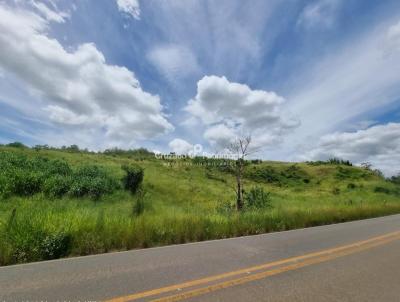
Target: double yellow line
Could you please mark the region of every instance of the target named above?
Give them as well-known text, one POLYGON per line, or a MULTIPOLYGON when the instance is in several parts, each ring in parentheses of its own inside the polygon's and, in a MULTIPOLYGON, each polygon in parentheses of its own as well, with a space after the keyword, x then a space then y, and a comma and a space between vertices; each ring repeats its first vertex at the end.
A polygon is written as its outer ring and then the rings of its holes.
POLYGON ((153 297, 152 301, 165 302, 178 301, 205 294, 218 290, 258 280, 289 271, 314 264, 325 262, 343 256, 356 253, 400 239, 400 231, 398 231, 346 245, 307 254, 267 263, 242 269, 186 282, 169 286, 115 298, 105 301, 108 302, 124 302, 153 297), (166 296, 157 298, 156 296, 164 295, 169 294, 166 296))

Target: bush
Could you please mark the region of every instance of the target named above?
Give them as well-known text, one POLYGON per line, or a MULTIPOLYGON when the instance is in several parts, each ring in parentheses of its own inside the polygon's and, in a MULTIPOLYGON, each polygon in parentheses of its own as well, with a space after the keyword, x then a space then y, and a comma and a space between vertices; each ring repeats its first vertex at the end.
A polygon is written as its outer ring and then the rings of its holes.
POLYGON ((296 165, 292 165, 280 171, 279 170, 270 166, 256 167, 254 165, 253 169, 245 173, 245 176, 253 180, 276 184, 280 186, 289 186, 306 184, 310 183, 310 177, 307 172, 302 169, 296 165))
POLYGON ((7 187, 8 192, 23 196, 28 196, 32 195, 41 191, 41 187, 43 182, 43 176, 38 173, 32 171, 28 171, 16 170, 13 175, 9 175, 7 187))
POLYGON ((365 179, 372 174, 371 173, 371 172, 367 170, 363 170, 356 168, 352 167, 338 166, 336 170, 335 177, 335 178, 339 180, 352 179, 352 180, 365 179))
POLYGON ((400 185, 400 174, 399 174, 395 176, 392 176, 390 179, 390 180, 392 183, 400 185))
POLYGON ((353 165, 349 160, 345 160, 338 158, 331 158, 325 161, 318 160, 320 161, 308 161, 307 164, 310 165, 314 166, 325 165, 340 165, 349 166, 353 166, 353 165))
POLYGON ((69 192, 72 196, 77 197, 88 196, 96 199, 100 198, 103 194, 111 193, 120 187, 117 181, 109 176, 103 169, 97 166, 91 165, 87 165, 81 167, 75 172, 69 192))
POLYGON ((74 171, 66 161, 60 160, 51 160, 47 158, 36 156, 29 158, 27 156, 13 152, 0 152, 0 165, 2 168, 0 171, 0 195, 5 196, 13 195, 28 196, 41 192, 52 197, 61 197, 68 193, 74 197, 89 196, 94 198, 98 198, 104 194, 112 192, 120 187, 119 181, 109 176, 107 172, 98 166, 83 166, 74 171))
POLYGON ((245 192, 244 197, 244 202, 245 208, 259 209, 262 208, 268 208, 272 207, 271 202, 270 193, 265 191, 262 187, 253 187, 255 188, 251 188, 249 192, 245 192))
POLYGON ((143 180, 144 174, 144 169, 137 165, 125 165, 121 167, 126 173, 126 174, 123 179, 123 182, 125 189, 131 191, 132 194, 136 193, 140 186, 143 180))
POLYGON ((28 147, 23 144, 24 143, 18 142, 13 142, 6 145, 8 147, 20 148, 23 149, 28 147))
POLYGON ((40 244, 40 249, 41 259, 46 260, 57 259, 67 255, 69 251, 71 243, 71 236, 63 232, 57 232, 52 234, 46 234, 42 240, 40 244))
POLYGON ((53 197, 57 197, 59 198, 68 193, 71 187, 72 181, 73 180, 69 177, 65 177, 60 175, 55 175, 45 180, 44 184, 43 185, 43 192, 48 196, 53 197))
POLYGON ((391 193, 390 189, 378 186, 374 188, 374 192, 376 193, 380 193, 389 194, 391 193))
POLYGON ((349 183, 347 186, 348 189, 355 189, 356 187, 357 186, 353 183, 349 183))

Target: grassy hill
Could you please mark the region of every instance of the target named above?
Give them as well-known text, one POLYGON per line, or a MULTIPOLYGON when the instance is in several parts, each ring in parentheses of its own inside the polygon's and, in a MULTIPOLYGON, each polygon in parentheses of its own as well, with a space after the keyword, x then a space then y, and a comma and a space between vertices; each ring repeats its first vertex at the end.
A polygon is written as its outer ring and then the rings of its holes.
POLYGON ((79 151, 75 149, 57 150, 2 146, 0 150, 0 265, 79 255, 229 237, 292 229, 390 214, 400 212, 400 185, 386 180, 376 172, 337 162, 290 163, 261 161, 249 161, 245 173, 245 184, 247 207, 239 214, 232 208, 235 201, 233 162, 199 159, 161 160, 142 150, 131 152, 110 152, 98 154, 79 151), (126 173, 121 166, 136 164, 144 169, 143 186, 134 194, 124 189, 121 180, 126 173))

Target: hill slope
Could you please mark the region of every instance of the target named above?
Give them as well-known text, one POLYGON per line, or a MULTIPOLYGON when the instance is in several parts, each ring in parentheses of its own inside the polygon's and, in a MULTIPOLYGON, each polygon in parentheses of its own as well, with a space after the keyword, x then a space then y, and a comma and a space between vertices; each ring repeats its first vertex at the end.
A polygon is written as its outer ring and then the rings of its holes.
MULTIPOLYGON (((222 162, 198 159, 163 160, 145 152, 98 154, 74 151, 0 147, 0 155, 3 159, 0 177, 0 193, 10 179, 10 175, 4 172, 10 155, 25 158, 24 164, 16 168, 14 183, 27 175, 24 171, 31 165, 29 160, 67 163, 76 174, 89 164, 99 167, 104 178, 95 183, 100 194, 72 194, 68 188, 59 197, 47 194, 43 187, 47 180, 38 180, 36 194, 3 193, 0 202, 0 264, 5 265, 13 263, 42 260, 74 255, 83 255, 103 252, 236 236, 283 230, 371 217, 400 212, 400 187, 371 171, 339 163, 291 163, 251 161, 247 164, 245 176, 245 186, 248 208, 240 214, 231 208, 235 200, 234 181, 231 162, 227 165, 222 162), (120 180, 125 174, 120 166, 134 163, 144 168, 143 188, 135 195, 123 189, 120 180)), ((57 187, 65 184, 62 178, 57 187)))

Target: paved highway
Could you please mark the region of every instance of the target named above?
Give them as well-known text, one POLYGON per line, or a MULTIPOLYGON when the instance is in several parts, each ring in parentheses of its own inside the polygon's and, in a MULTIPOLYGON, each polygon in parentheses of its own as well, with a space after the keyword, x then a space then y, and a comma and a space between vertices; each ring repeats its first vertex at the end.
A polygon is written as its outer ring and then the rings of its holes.
POLYGON ((136 301, 280 301, 400 301, 400 214, 386 217, 277 233, 156 248, 66 259, 5 267, 0 268, 0 301, 106 301, 113 302, 136 301))

